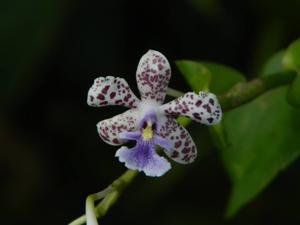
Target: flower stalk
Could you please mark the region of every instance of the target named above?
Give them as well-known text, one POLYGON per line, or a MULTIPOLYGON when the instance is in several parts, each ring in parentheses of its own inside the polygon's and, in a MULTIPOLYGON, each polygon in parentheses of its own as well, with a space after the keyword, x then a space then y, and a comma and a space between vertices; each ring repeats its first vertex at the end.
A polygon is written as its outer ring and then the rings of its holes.
POLYGON ((83 215, 70 223, 68 224, 71 225, 79 225, 84 224, 87 220, 87 216, 91 216, 92 218, 91 222, 92 221, 93 222, 88 225, 93 225, 97 224, 95 219, 98 218, 98 219, 105 215, 118 199, 127 186, 131 183, 138 173, 138 171, 131 170, 127 170, 127 171, 114 181, 113 182, 109 187, 98 193, 88 196, 87 200, 86 201, 87 215, 83 215), (104 199, 95 207, 94 206, 94 201, 98 200, 100 199, 104 199), (95 213, 91 215, 91 214, 87 212, 93 212, 95 213))

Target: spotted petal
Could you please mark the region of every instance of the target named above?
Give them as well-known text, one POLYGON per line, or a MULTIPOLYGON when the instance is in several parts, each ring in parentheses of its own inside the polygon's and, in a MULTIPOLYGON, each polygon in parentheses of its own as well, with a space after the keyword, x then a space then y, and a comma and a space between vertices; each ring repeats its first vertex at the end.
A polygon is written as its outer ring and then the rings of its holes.
POLYGON ((166 114, 176 116, 181 115, 186 116, 194 120, 203 124, 210 125, 215 124, 220 122, 222 115, 221 107, 215 95, 211 93, 201 92, 200 91, 198 95, 193 92, 189 92, 184 95, 160 107, 160 110, 166 114))
POLYGON ((97 124, 97 129, 99 134, 103 141, 104 141, 109 144, 114 145, 120 145, 124 143, 125 142, 122 138, 120 134, 124 132, 132 131, 136 129, 137 127, 137 120, 138 114, 136 110, 137 109, 131 109, 123 113, 108 119, 102 121, 97 124))
POLYGON ((87 101, 88 105, 98 107, 109 105, 120 105, 125 106, 131 108, 135 108, 139 104, 140 100, 137 98, 129 87, 128 83, 122 78, 116 77, 108 76, 106 77, 100 77, 94 80, 94 83, 90 89, 89 89, 87 101))
POLYGON ((171 148, 168 150, 164 150, 164 151, 168 156, 174 160, 179 163, 185 164, 192 163, 196 157, 197 155, 197 150, 195 145, 190 135, 186 129, 179 124, 178 124, 174 118, 167 116, 168 117, 163 116, 161 119, 160 124, 161 122, 161 127, 159 132, 161 137, 165 139, 171 144, 171 148))
POLYGON ((136 74, 137 84, 138 84, 138 88, 140 92, 142 100, 146 99, 155 101, 160 104, 163 103, 168 85, 171 75, 171 71, 169 63, 165 56, 160 53, 159 51, 150 50, 145 54, 143 55, 139 62, 136 74))

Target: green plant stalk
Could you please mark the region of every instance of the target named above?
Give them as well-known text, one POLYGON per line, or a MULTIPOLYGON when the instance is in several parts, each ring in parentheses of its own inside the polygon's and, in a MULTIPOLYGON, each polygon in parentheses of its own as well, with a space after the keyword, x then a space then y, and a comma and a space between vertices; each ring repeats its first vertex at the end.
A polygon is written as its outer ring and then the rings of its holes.
POLYGON ((167 95, 171 96, 172 97, 179 97, 183 95, 184 93, 175 89, 169 88, 167 90, 167 95))
MULTIPOLYGON (((132 170, 127 170, 125 173, 118 178, 109 186, 110 190, 109 191, 103 199, 95 208, 95 213, 97 218, 99 218, 105 215, 110 208, 111 208, 121 195, 124 190, 132 181, 135 178, 138 173, 138 171, 132 170)), ((80 225, 86 222, 86 215, 82 215, 82 216, 73 221, 73 222, 69 223, 69 225, 80 225)), ((92 195, 88 197, 87 201, 92 202, 90 201, 96 200, 98 199, 94 198, 93 199, 94 195, 92 195)))
POLYGON ((108 186, 108 187, 101 191, 97 193, 89 195, 86 200, 86 215, 89 220, 87 220, 87 224, 90 225, 98 225, 97 218, 97 216, 95 212, 94 202, 96 201, 104 198, 113 190, 111 186, 108 186))
MULTIPOLYGON (((251 81, 247 82, 243 82, 239 83, 234 86, 227 92, 219 96, 218 97, 221 106, 224 111, 232 109, 242 105, 248 102, 270 89, 275 88, 279 86, 285 85, 292 82, 296 75, 296 72, 286 71, 274 74, 267 77, 257 78, 251 81)), ((126 172, 114 181, 111 185, 111 190, 104 198, 95 208, 95 213, 97 218, 104 216, 110 208, 118 199, 124 190, 132 181, 136 176, 139 172, 132 170, 127 170, 126 172)), ((80 225, 86 222, 86 216, 82 214, 82 216, 70 223, 69 225, 80 225)), ((171 96, 176 97, 180 97, 185 93, 172 89, 168 88, 167 93, 171 96)))
MULTIPOLYGON (((283 71, 285 72, 276 73, 266 77, 258 78, 252 80, 247 82, 242 82, 238 83, 225 93, 217 96, 223 111, 227 111, 240 106, 254 99, 258 96, 271 89, 288 84, 292 82, 296 76, 296 72, 292 71, 283 71)), ((176 92, 172 89, 168 90, 167 93, 171 93, 171 96, 175 97, 179 97, 185 94, 184 93, 176 90, 176 92)))
POLYGON ((283 71, 285 72, 276 73, 267 77, 257 78, 247 82, 238 83, 225 93, 219 96, 218 97, 220 103, 223 111, 227 111, 233 109, 242 105, 252 100, 258 96, 271 89, 291 83, 295 79, 296 73, 292 71, 283 71))

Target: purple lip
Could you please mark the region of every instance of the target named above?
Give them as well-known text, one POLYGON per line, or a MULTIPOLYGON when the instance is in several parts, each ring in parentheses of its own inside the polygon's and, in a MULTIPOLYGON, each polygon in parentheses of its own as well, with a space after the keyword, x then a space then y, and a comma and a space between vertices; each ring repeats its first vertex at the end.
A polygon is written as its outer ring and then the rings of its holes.
POLYGON ((158 145, 168 150, 172 147, 171 146, 168 141, 157 135, 158 123, 157 117, 155 112, 149 112, 145 114, 145 116, 140 122, 140 130, 133 132, 124 132, 120 134, 120 138, 127 140, 136 140, 136 145, 132 148, 122 147, 116 152, 116 156, 119 157, 120 162, 124 162, 127 168, 142 171, 147 175, 150 176, 160 176, 167 172, 171 167, 170 163, 163 157, 159 156, 155 150, 155 146, 158 145), (152 122, 153 136, 150 140, 145 140, 142 136, 142 131, 145 127, 145 123, 150 120, 152 122))

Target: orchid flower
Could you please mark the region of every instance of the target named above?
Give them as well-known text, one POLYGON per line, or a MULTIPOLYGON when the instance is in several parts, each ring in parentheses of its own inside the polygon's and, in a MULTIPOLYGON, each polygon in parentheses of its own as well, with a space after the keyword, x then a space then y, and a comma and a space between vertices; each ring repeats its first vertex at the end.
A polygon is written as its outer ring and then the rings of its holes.
POLYGON ((197 155, 197 149, 188 131, 176 121, 176 116, 185 116, 197 122, 207 125, 212 125, 220 122, 222 115, 221 108, 215 95, 211 93, 201 92, 197 94, 193 92, 189 92, 178 98, 168 103, 163 104, 171 75, 171 69, 168 61, 164 55, 157 51, 149 50, 140 60, 137 69, 136 76, 138 88, 141 96, 141 101, 136 97, 125 80, 122 78, 109 76, 96 78, 91 88, 89 89, 87 101, 88 105, 95 107, 100 107, 110 105, 119 105, 131 108, 123 113, 102 121, 97 124, 97 129, 102 140, 111 145, 121 145, 130 140, 134 140, 137 144, 132 148, 122 147, 117 151, 115 156, 119 158, 119 161, 124 163, 127 168, 144 172, 148 176, 162 176, 172 167, 166 158, 157 154, 155 147, 160 146, 168 157, 181 164, 187 164, 193 162, 197 155))

